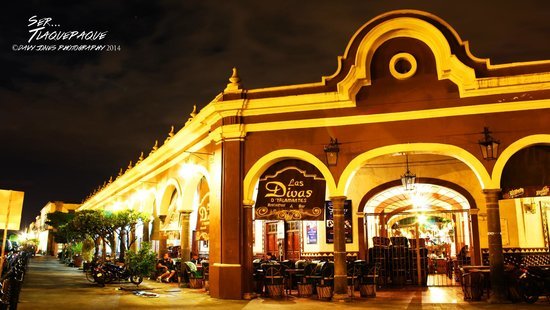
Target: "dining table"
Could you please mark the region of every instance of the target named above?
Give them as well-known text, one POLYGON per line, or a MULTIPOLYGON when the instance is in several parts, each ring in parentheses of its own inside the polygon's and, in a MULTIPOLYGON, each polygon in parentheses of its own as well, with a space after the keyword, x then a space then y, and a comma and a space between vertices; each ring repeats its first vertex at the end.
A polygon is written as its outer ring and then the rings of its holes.
POLYGON ((286 290, 288 295, 292 295, 293 281, 293 277, 301 273, 303 274, 304 270, 303 268, 288 268, 290 269, 286 269, 285 271, 288 276, 288 283, 287 290, 286 290))

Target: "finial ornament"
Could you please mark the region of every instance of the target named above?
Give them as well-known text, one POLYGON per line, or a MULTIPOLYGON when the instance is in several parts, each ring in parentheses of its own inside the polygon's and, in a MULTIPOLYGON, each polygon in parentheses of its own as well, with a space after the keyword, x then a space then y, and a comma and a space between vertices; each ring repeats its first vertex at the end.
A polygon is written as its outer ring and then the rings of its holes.
POLYGON ((153 154, 157 149, 158 151, 158 140, 155 140, 155 143, 153 147, 152 148, 151 153, 150 151, 149 155, 153 154))
POLYGON ((168 136, 164 142, 165 143, 166 143, 171 140, 174 135, 174 126, 171 126, 171 129, 169 133, 168 132, 168 136))
POLYGON ((225 89, 225 91, 235 91, 242 90, 242 85, 240 82, 241 80, 237 72, 237 68, 234 67, 232 72, 232 76, 229 79, 230 83, 228 83, 225 89))
POLYGON ((137 162, 136 161, 136 165, 140 163, 144 160, 144 154, 145 153, 141 152, 137 162))
POLYGON ((132 161, 130 161, 127 167, 126 171, 130 170, 133 166, 132 165, 132 161))
POLYGON ((113 178, 111 175, 108 182, 108 184, 111 184, 113 182, 113 178))
POLYGON ((188 125, 197 114, 196 111, 197 109, 195 104, 193 107, 193 111, 190 114, 190 119, 189 117, 185 124, 186 125, 188 125))
POLYGON ((117 178, 122 176, 123 174, 123 170, 121 167, 118 173, 117 178))

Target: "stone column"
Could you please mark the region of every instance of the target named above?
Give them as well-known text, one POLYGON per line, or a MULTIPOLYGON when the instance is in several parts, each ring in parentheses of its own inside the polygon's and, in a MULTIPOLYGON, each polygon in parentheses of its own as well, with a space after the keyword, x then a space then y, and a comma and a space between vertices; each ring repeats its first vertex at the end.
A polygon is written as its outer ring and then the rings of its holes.
POLYGON ((135 228, 135 224, 133 224, 131 229, 130 232, 130 250, 135 251, 133 252, 137 251, 137 244, 135 228))
POLYGON ((478 217, 479 209, 470 209, 470 223, 472 228, 471 232, 472 245, 470 251, 471 260, 473 265, 482 265, 481 252, 479 233, 479 226, 478 217))
POLYGON ((366 260, 366 256, 365 254, 367 250, 366 238, 365 233, 366 229, 365 225, 365 221, 364 212, 359 212, 357 213, 358 237, 359 250, 358 257, 356 257, 360 260, 366 260))
POLYGON ((191 249, 189 240, 190 226, 190 218, 191 210, 185 210, 180 212, 181 220, 181 225, 180 242, 181 242, 180 246, 181 250, 180 257, 183 263, 190 260, 190 251, 191 249))
POLYGON ((347 276, 346 253, 345 233, 344 216, 344 202, 347 196, 336 196, 330 198, 332 202, 333 210, 334 246, 334 292, 333 299, 337 301, 348 301, 349 299, 347 287, 347 276))
MULTIPOLYGON (((214 171, 217 177, 221 177, 220 185, 213 184, 213 193, 220 193, 212 197, 214 204, 220 204, 210 209, 210 294, 212 298, 231 299, 242 299, 245 292, 243 286, 243 264, 244 260, 243 253, 243 212, 243 191, 244 167, 243 142, 238 138, 221 141, 221 150, 216 152, 214 165, 220 164, 219 171, 214 171)), ((233 121, 228 117, 227 122, 233 121)))
POLYGON ((164 233, 160 231, 160 227, 161 221, 159 217, 155 216, 153 220, 152 231, 151 238, 153 242, 158 244, 158 256, 161 257, 163 256, 167 249, 167 243, 166 236, 164 236, 164 233))
POLYGON ((253 218, 253 206, 255 202, 251 200, 244 200, 243 203, 243 259, 242 267, 243 290, 243 298, 248 300, 256 297, 256 293, 254 292, 253 279, 253 243, 254 239, 253 232, 253 227, 254 223, 253 218))
POLYGON ((485 189, 483 192, 485 196, 487 213, 487 226, 488 236, 489 258, 490 266, 491 294, 489 301, 491 303, 504 303, 508 301, 506 295, 506 286, 504 272, 504 262, 502 250, 502 244, 498 198, 501 189, 485 189))
POLYGON ((150 242, 150 237, 149 228, 150 222, 151 221, 147 220, 143 222, 142 232, 143 238, 143 242, 150 242))

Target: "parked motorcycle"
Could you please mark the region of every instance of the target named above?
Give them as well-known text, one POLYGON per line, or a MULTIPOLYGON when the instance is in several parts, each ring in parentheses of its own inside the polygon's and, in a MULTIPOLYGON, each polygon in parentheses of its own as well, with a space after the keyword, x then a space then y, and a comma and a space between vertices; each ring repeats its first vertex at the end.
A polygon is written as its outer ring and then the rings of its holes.
POLYGON ((522 269, 522 273, 519 278, 519 288, 520 292, 523 296, 524 300, 528 303, 534 303, 538 300, 539 296, 545 296, 550 299, 550 267, 530 266, 522 269))
POLYGON ((94 266, 89 276, 87 272, 85 277, 89 279, 87 280, 93 279, 98 285, 103 286, 107 283, 110 283, 114 281, 129 281, 137 285, 138 285, 143 281, 143 277, 136 275, 130 270, 124 266, 118 266, 114 264, 110 263, 106 263, 94 266))
POLYGON ((101 287, 105 286, 105 283, 108 283, 111 279, 111 278, 107 276, 106 272, 104 269, 102 264, 94 264, 90 269, 90 270, 86 272, 86 278, 91 282, 96 283, 101 287))

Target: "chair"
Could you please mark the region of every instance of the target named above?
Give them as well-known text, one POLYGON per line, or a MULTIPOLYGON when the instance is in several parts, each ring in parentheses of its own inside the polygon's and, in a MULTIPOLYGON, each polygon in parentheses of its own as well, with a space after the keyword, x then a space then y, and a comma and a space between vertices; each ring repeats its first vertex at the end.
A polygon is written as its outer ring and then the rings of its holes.
POLYGON ((376 288, 378 280, 378 275, 380 267, 380 262, 375 262, 377 263, 365 264, 362 265, 362 275, 360 278, 360 291, 361 297, 376 297, 376 288))
POLYGON ((319 262, 316 268, 316 282, 315 284, 318 298, 322 300, 329 300, 332 296, 333 285, 334 277, 334 262, 319 262))
POLYGON ((350 262, 351 261, 347 262, 347 283, 350 288, 350 293, 352 298, 354 294, 354 291, 358 288, 359 284, 359 281, 362 275, 365 263, 364 261, 360 261, 350 262))
POLYGON ((201 262, 202 268, 202 275, 205 289, 208 290, 209 288, 209 284, 208 286, 209 280, 209 262, 207 261, 203 261, 201 262))
POLYGON ((202 273, 203 279, 207 281, 209 278, 209 262, 207 261, 203 261, 201 262, 202 268, 202 273))
POLYGON ((300 297, 308 297, 312 295, 313 291, 313 286, 315 282, 315 269, 317 265, 316 263, 306 262, 303 265, 303 269, 301 281, 297 283, 298 289, 298 293, 300 297))
POLYGON ((202 288, 203 274, 198 270, 196 265, 193 262, 187 261, 184 266, 186 271, 187 276, 189 280, 190 286, 192 288, 202 288))
POLYGON ((321 272, 322 278, 321 284, 333 286, 334 274, 334 262, 326 262, 323 267, 321 272))
POLYGON ((284 265, 276 264, 262 264, 262 268, 264 272, 264 280, 266 284, 283 284, 284 280, 284 271, 285 267, 284 265))
POLYGON ((298 269, 304 269, 305 267, 308 263, 306 260, 299 260, 295 262, 295 268, 298 269))
POLYGON ((283 293, 284 283, 285 278, 284 276, 285 266, 280 264, 262 264, 262 268, 264 272, 264 283, 267 288, 269 296, 274 297, 281 297, 283 293))
POLYGON ((285 266, 285 269, 290 269, 294 268, 294 264, 293 262, 289 260, 287 260, 279 262, 279 264, 285 266))

